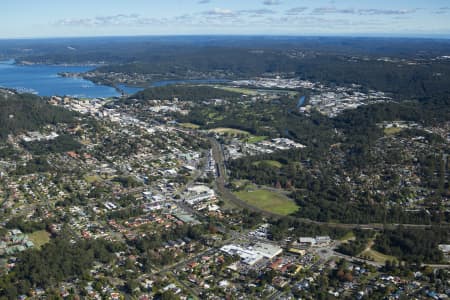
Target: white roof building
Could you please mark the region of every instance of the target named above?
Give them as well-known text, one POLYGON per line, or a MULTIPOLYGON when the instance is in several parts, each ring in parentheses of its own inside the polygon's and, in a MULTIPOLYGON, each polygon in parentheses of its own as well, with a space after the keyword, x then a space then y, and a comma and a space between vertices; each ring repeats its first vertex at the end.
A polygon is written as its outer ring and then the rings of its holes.
POLYGON ((251 247, 243 247, 236 245, 230 244, 232 245, 226 245, 221 248, 221 252, 222 251, 230 255, 237 255, 241 258, 242 262, 248 265, 253 265, 257 262, 264 258, 268 259, 272 259, 278 255, 282 253, 282 249, 278 246, 264 243, 258 243, 251 247))

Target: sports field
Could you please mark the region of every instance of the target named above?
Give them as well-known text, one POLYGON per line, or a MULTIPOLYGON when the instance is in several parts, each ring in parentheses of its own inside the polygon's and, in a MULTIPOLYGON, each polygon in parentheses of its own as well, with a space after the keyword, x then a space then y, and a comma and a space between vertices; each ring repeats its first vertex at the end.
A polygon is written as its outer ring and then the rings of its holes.
POLYGON ((274 192, 262 189, 256 189, 258 190, 242 191, 234 193, 237 197, 251 205, 266 211, 282 215, 288 215, 296 212, 299 208, 294 201, 281 194, 274 192))

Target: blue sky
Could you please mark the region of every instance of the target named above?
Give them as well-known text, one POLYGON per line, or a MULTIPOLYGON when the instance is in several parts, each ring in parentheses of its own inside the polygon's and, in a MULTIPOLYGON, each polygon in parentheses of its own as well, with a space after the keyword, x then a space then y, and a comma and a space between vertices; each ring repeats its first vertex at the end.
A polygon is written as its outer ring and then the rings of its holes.
POLYGON ((1 0, 0 23, 0 38, 61 37, 85 36, 142 35, 227 34, 322 35, 345 35, 362 36, 366 35, 399 36, 424 36, 433 35, 450 37, 450 0, 333 0, 174 0, 5 0, 1 0))

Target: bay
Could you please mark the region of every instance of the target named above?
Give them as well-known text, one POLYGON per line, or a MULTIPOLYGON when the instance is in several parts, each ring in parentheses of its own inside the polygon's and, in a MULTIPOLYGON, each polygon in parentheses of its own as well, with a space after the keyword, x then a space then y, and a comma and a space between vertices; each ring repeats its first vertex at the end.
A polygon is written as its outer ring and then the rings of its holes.
POLYGON ((16 89, 20 92, 25 92, 34 93, 41 96, 52 96, 56 95, 63 96, 69 96, 83 98, 100 98, 117 97, 121 95, 115 88, 102 85, 98 85, 90 81, 81 78, 67 77, 62 77, 57 74, 65 72, 74 73, 80 73, 90 71, 94 67, 84 66, 69 66, 37 65, 24 66, 14 64, 13 60, 0 62, 0 87, 16 89))

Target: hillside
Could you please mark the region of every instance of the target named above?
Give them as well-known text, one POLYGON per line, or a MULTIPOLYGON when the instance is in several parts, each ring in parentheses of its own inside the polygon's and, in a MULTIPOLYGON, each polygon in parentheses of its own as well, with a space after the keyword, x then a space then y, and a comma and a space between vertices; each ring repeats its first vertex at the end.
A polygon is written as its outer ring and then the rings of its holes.
POLYGON ((15 134, 24 131, 36 130, 42 126, 49 124, 66 123, 72 123, 76 114, 67 110, 47 104, 42 98, 29 94, 11 94, 4 92, 0 92, 0 140, 4 140, 9 134, 13 133, 15 134))

